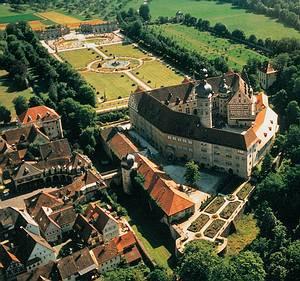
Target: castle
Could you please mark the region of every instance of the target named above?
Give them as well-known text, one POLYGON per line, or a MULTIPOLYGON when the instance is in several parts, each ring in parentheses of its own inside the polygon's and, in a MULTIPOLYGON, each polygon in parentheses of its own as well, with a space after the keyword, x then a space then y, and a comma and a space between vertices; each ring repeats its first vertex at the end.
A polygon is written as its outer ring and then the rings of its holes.
POLYGON ((254 93, 248 80, 235 73, 229 73, 222 76, 195 81, 184 80, 182 84, 131 94, 129 101, 129 113, 133 127, 165 156, 170 160, 180 159, 184 161, 192 159, 209 168, 215 168, 222 171, 237 175, 243 178, 248 178, 251 174, 252 170, 259 162, 271 146, 278 129, 278 115, 269 107, 268 98, 264 93, 254 93))

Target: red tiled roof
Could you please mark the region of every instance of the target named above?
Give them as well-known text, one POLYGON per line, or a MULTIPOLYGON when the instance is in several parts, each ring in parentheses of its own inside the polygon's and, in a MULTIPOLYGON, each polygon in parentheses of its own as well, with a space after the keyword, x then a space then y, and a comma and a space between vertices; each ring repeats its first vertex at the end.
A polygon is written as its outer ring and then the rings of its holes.
POLYGON ((110 148, 113 152, 120 160, 128 154, 132 154, 133 153, 138 152, 138 149, 124 134, 117 132, 108 143, 110 148))
POLYGON ((138 261, 140 261, 142 258, 140 253, 136 246, 134 246, 130 251, 125 253, 124 256, 125 259, 128 264, 138 261))
POLYGON ((171 216, 190 208, 194 206, 194 204, 184 193, 177 190, 177 184, 172 180, 152 162, 145 157, 137 153, 138 170, 137 168, 137 172, 144 176, 144 188, 149 192, 151 197, 152 197, 167 216, 171 216))
POLYGON ((54 117, 57 118, 60 116, 56 113, 56 111, 46 106, 37 106, 29 108, 26 112, 25 112, 19 115, 18 116, 19 121, 23 124, 32 123, 38 121, 42 119, 54 118, 54 117))
POLYGON ((123 252, 124 250, 125 249, 136 244, 136 240, 134 235, 131 230, 125 234, 120 236, 113 239, 114 243, 115 243, 119 253, 123 252))

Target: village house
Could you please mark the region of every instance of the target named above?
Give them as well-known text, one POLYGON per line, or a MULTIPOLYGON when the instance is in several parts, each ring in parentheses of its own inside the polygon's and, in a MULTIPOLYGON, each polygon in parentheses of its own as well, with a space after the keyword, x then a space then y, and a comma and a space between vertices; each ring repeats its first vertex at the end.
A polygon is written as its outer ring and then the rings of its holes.
POLYGON ((110 213, 110 212, 100 207, 96 204, 90 204, 89 207, 85 212, 86 217, 92 221, 95 228, 99 231, 103 238, 104 243, 105 242, 109 241, 114 238, 119 236, 120 232, 119 227, 119 223, 110 213))
POLYGON ((6 245, 0 244, 0 259, 1 271, 4 278, 9 281, 11 280, 15 280, 16 276, 21 273, 25 271, 25 267, 23 263, 11 252, 10 252, 8 247, 6 245))
POLYGON ((72 280, 91 280, 91 276, 96 272, 96 265, 88 248, 85 248, 72 254, 59 260, 57 264, 57 267, 62 281, 72 280))
POLYGON ((90 248, 93 248, 98 245, 103 243, 104 242, 102 238, 102 236, 98 231, 82 214, 78 214, 74 224, 73 227, 74 233, 79 242, 90 248))
POLYGON ((266 90, 273 85, 277 78, 278 72, 278 71, 274 69, 270 62, 265 62, 259 70, 258 68, 258 79, 261 87, 265 90, 266 90))
POLYGON ((119 254, 121 254, 125 261, 127 265, 134 265, 138 263, 142 260, 142 258, 137 246, 137 242, 133 232, 132 231, 128 231, 128 232, 120 236, 113 239, 113 241, 116 245, 119 254))
POLYGON ((97 267, 97 271, 100 273, 104 273, 109 270, 111 270, 117 267, 121 262, 121 253, 119 253, 116 245, 114 241, 112 240, 106 244, 102 245, 96 247, 91 250, 91 254, 97 267))
POLYGON ((101 138, 104 149, 106 153, 112 161, 113 160, 120 161, 128 154, 130 154, 135 153, 139 151, 138 149, 128 138, 122 131, 121 129, 114 127, 110 128, 108 128, 101 130, 101 138))
POLYGON ((21 274, 18 275, 16 279, 18 281, 48 281, 59 280, 59 276, 57 270, 56 263, 52 261, 47 264, 39 267, 30 272, 25 272, 21 274))
POLYGON ((18 115, 18 123, 22 126, 29 126, 33 124, 34 124, 38 127, 43 129, 46 135, 52 140, 57 138, 61 138, 63 137, 63 133, 61 121, 61 118, 56 111, 46 106, 41 105, 43 106, 37 106, 29 108, 29 109, 20 115, 18 115))
POLYGON ((27 212, 14 207, 9 207, 1 209, 0 210, 0 238, 2 241, 7 239, 11 239, 15 234, 21 227, 37 235, 40 235, 40 230, 38 225, 27 212))
POLYGON ((23 228, 21 228, 17 233, 14 246, 15 247, 14 251, 16 256, 21 262, 25 267, 27 271, 31 271, 38 267, 46 264, 50 262, 56 260, 56 254, 55 250, 51 247, 45 239, 38 235, 32 233, 23 228))
POLYGON ((54 243, 58 242, 62 239, 65 234, 70 233, 73 227, 75 221, 76 215, 75 211, 72 205, 68 206, 65 206, 61 208, 56 210, 52 210, 51 208, 47 207, 42 207, 39 212, 35 218, 36 222, 39 224, 41 231, 42 235, 46 240, 46 241, 50 243, 54 243))
POLYGON ((18 116, 18 121, 21 126, 29 126, 33 124, 37 125, 39 128, 43 128, 43 131, 44 129, 46 135, 52 140, 58 138, 63 138, 63 133, 61 121, 61 117, 52 109, 46 106, 42 105, 43 106, 37 106, 29 108, 28 110, 18 116))
POLYGON ((134 129, 154 146, 165 157, 170 160, 179 160, 186 161, 192 159, 210 168, 247 178, 251 175, 252 169, 256 166, 271 147, 278 129, 278 115, 269 107, 268 98, 264 93, 254 93, 248 81, 243 80, 237 73, 230 73, 219 77, 208 78, 207 80, 184 82, 183 84, 132 94, 129 99, 129 110, 131 122, 134 129))

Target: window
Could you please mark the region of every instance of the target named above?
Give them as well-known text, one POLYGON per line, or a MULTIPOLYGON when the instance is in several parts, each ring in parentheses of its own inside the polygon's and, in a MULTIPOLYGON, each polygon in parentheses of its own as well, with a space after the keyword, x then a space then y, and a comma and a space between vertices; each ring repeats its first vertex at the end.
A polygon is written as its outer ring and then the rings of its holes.
POLYGON ((174 135, 172 139, 176 141, 176 137, 175 138, 174 135))
POLYGON ((171 140, 171 136, 168 136, 168 139, 171 140))
POLYGON ((190 140, 187 141, 189 142, 187 143, 192 144, 192 141, 190 140))

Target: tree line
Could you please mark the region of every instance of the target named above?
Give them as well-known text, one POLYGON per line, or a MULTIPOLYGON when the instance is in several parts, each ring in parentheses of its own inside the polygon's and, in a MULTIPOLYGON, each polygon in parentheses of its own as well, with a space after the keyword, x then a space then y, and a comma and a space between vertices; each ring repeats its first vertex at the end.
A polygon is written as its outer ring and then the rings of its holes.
POLYGON ((288 0, 290 1, 282 0, 275 0, 277 1, 269 0, 221 0, 221 2, 228 2, 241 8, 244 8, 252 11, 256 13, 263 14, 276 19, 285 24, 298 30, 300 30, 300 4, 298 0, 288 0))
MULTIPOLYGON (((65 133, 72 143, 78 142, 89 154, 93 151, 93 145, 97 136, 95 127, 96 114, 94 108, 96 104, 96 95, 92 88, 89 86, 76 70, 67 64, 60 62, 51 56, 47 51, 40 43, 36 35, 26 23, 22 22, 15 24, 9 24, 6 28, 1 44, 2 48, 2 52, 0 55, 0 67, 8 72, 8 77, 19 91, 31 87, 35 95, 28 101, 22 96, 17 97, 14 101, 16 113, 20 114, 26 110, 29 106, 44 105, 48 106, 58 111, 61 116, 65 133), (88 129, 88 136, 92 130, 95 134, 88 144, 86 142, 87 138, 82 136, 88 129)), ((0 113, 4 112, 1 106, 0 113)))
POLYGON ((209 21, 201 18, 197 18, 188 13, 183 16, 184 17, 180 20, 176 17, 158 17, 158 19, 152 22, 154 24, 177 23, 185 24, 184 25, 196 28, 200 31, 206 31, 210 32, 219 37, 226 38, 234 41, 240 43, 246 44, 251 48, 255 48, 262 51, 267 55, 274 55, 279 54, 283 52, 291 52, 300 49, 300 40, 295 38, 283 38, 279 40, 274 40, 270 38, 262 39, 257 37, 253 34, 247 37, 243 30, 237 29, 233 30, 232 32, 228 30, 227 26, 219 22, 212 26, 209 21))

